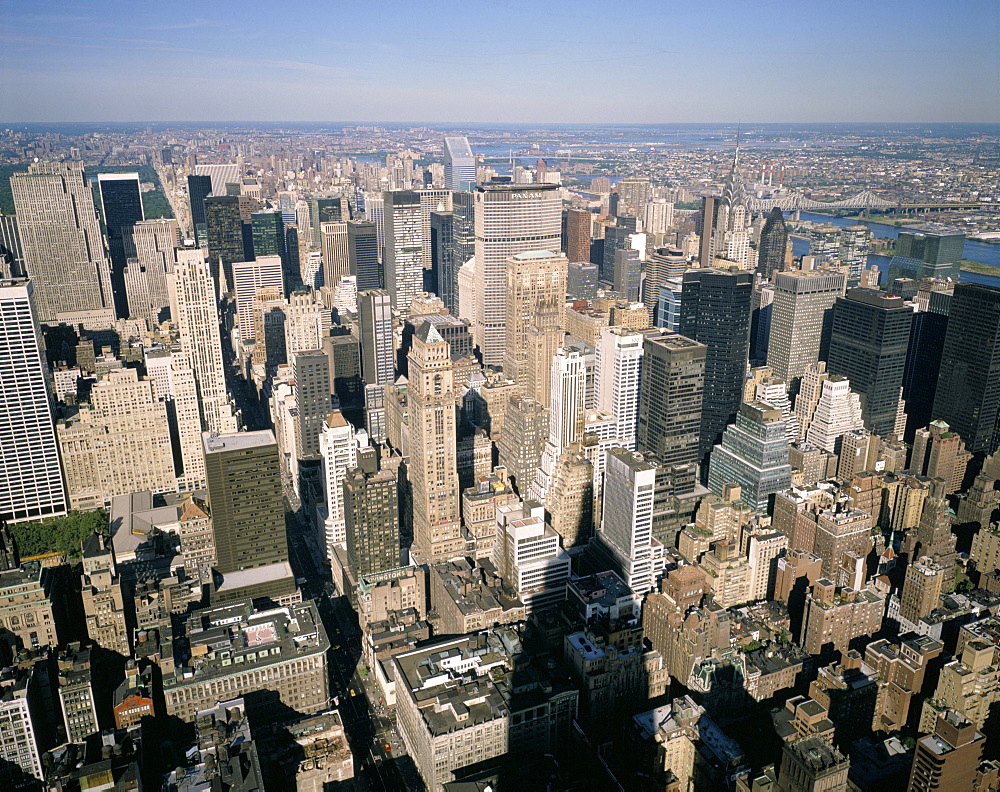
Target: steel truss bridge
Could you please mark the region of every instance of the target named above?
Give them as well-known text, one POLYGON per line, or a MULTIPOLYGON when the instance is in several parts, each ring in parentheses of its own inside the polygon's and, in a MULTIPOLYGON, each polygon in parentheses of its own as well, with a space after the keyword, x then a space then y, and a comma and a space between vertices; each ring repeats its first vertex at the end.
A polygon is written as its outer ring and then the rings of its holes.
POLYGON ((869 191, 865 191, 855 195, 835 202, 822 202, 810 199, 796 192, 787 192, 776 198, 749 198, 749 208, 756 212, 767 212, 776 206, 785 211, 844 209, 873 210, 885 214, 893 214, 924 213, 938 211, 970 211, 993 212, 1000 211, 1000 204, 975 202, 947 202, 935 201, 904 203, 888 200, 869 191))

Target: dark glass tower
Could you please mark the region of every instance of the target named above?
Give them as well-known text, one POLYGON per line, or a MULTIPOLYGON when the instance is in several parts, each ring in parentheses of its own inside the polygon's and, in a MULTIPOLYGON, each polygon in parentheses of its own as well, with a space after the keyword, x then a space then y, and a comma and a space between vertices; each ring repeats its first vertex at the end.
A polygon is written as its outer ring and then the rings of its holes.
POLYGON ((847 291, 846 296, 837 298, 833 308, 832 332, 827 360, 829 374, 846 376, 850 381, 852 390, 863 395, 863 420, 871 432, 881 435, 895 432, 906 361, 913 311, 901 298, 870 289, 856 288, 847 291))
POLYGON ((197 246, 203 246, 207 245, 205 199, 211 195, 211 177, 207 175, 193 175, 188 175, 188 190, 192 222, 197 246))
POLYGON ((125 289, 124 271, 129 257, 136 255, 131 237, 134 224, 144 220, 139 177, 137 173, 99 174, 98 179, 102 215, 104 220, 111 262, 111 278, 116 314, 120 317, 127 317, 129 313, 125 289))
POLYGON ((432 271, 436 277, 436 282, 432 289, 443 301, 450 312, 457 315, 457 269, 453 254, 454 250, 453 239, 454 217, 452 212, 431 212, 430 217, 432 271))
POLYGON ((752 272, 734 268, 727 270, 714 268, 693 270, 684 274, 678 332, 707 346, 704 382, 704 406, 701 425, 701 459, 705 457, 719 440, 727 425, 733 421, 741 403, 749 356, 749 338, 752 310, 754 277, 752 272))
POLYGON ((367 474, 360 468, 349 471, 343 483, 348 557, 356 576, 377 574, 400 566, 400 542, 397 471, 387 466, 375 474, 367 474))
POLYGON ((382 282, 383 278, 381 269, 376 224, 371 221, 347 221, 349 269, 351 273, 357 277, 357 289, 359 293, 365 290, 382 288, 382 282))
POLYGON ((235 196, 211 196, 204 200, 206 223, 206 243, 209 253, 209 264, 213 276, 218 284, 220 277, 219 265, 221 261, 227 287, 232 289, 232 263, 249 260, 244 249, 243 228, 240 211, 239 198, 235 196))
POLYGON ((603 253, 599 274, 600 280, 611 284, 614 280, 615 252, 628 246, 628 238, 633 232, 623 226, 609 226, 605 230, 603 253))
POLYGON ((957 284, 952 298, 933 409, 933 418, 943 420, 964 439, 971 452, 992 454, 1000 444, 997 422, 1000 415, 1000 289, 975 283, 957 284))
POLYGON ((289 267, 285 244, 285 227, 281 213, 277 209, 251 213, 251 220, 254 258, 267 255, 277 255, 281 257, 286 291, 290 291, 299 285, 298 273, 292 273, 289 267))
POLYGON ((768 216, 761 233, 759 242, 757 272, 768 280, 772 279, 775 272, 783 269, 788 235, 783 213, 776 205, 768 216))
POLYGON ((914 313, 911 328, 903 386, 903 395, 906 403, 907 421, 905 436, 911 438, 916 429, 927 426, 934 418, 932 413, 948 322, 948 318, 953 292, 949 291, 931 292, 927 310, 914 313))

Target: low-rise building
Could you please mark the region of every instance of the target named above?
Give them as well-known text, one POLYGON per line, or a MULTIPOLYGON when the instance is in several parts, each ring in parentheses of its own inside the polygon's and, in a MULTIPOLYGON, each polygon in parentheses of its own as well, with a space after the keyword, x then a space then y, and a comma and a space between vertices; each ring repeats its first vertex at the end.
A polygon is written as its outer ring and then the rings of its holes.
POLYGON ((484 560, 480 565, 470 559, 458 558, 431 567, 429 572, 431 605, 439 620, 435 626, 435 632, 442 634, 467 634, 499 625, 513 624, 525 620, 525 605, 505 590, 503 582, 490 562, 484 560))
POLYGON ((53 610, 53 573, 37 561, 26 561, 20 567, 0 572, 0 636, 7 630, 15 636, 23 647, 28 649, 44 646, 55 647, 58 643, 56 625, 53 610))

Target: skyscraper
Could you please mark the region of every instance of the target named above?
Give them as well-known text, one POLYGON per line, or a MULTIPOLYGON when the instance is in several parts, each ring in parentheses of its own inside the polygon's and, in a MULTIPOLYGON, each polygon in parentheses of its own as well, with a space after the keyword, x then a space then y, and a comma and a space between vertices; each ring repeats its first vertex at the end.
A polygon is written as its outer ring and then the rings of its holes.
POLYGON ((10 179, 26 273, 32 281, 38 322, 55 322, 59 312, 103 311, 109 327, 113 319, 113 300, 109 264, 105 256, 103 241, 90 187, 85 181, 82 161, 61 163, 35 162, 30 165, 27 173, 14 173, 10 179))
POLYGON ((236 163, 227 163, 223 164, 195 164, 195 174, 201 176, 208 176, 211 181, 211 196, 229 196, 228 185, 240 185, 242 181, 240 164, 236 163))
POLYGON ((476 161, 466 137, 445 137, 444 142, 444 176, 445 188, 452 191, 469 191, 473 188, 477 180, 476 169, 476 161))
POLYGON ((193 231, 197 245, 204 247, 207 243, 205 206, 204 201, 212 194, 211 177, 207 175, 190 174, 187 178, 188 193, 193 231))
POLYGON ((565 251, 567 258, 570 262, 589 262, 592 227, 594 216, 591 212, 583 209, 570 209, 565 211, 565 251))
POLYGON ((394 362, 395 346, 393 330, 391 299, 387 291, 380 289, 358 292, 359 318, 358 327, 361 349, 361 366, 363 379, 369 385, 388 386, 394 381, 394 362))
POLYGON ((992 454, 1000 445, 1000 368, 992 362, 1000 355, 1000 289, 975 283, 957 284, 951 303, 933 410, 934 419, 943 420, 964 439, 970 452, 992 454))
POLYGON ((384 466, 377 472, 368 474, 358 467, 349 471, 343 483, 347 552, 353 572, 358 577, 382 573, 400 566, 400 545, 398 487, 398 457, 397 464, 392 466, 384 466))
POLYGON ((824 343, 829 341, 829 329, 832 318, 832 307, 837 298, 844 295, 847 276, 838 272, 816 270, 805 272, 780 272, 776 274, 767 362, 776 376, 786 381, 791 392, 797 392, 799 381, 806 367, 826 357, 826 347, 824 343))
POLYGON ((347 222, 323 222, 320 227, 321 248, 323 259, 323 280, 326 287, 335 288, 339 283, 341 278, 351 274, 350 263, 350 237, 347 222))
POLYGON ((725 428, 734 418, 741 402, 748 364, 754 278, 753 273, 734 268, 728 269, 697 269, 686 272, 683 277, 679 333, 707 346, 704 381, 704 401, 700 445, 703 458, 709 453, 725 428))
POLYGON ((240 261, 245 261, 253 258, 253 251, 245 249, 243 226, 239 197, 223 195, 210 196, 204 200, 206 232, 204 245, 208 250, 211 272, 220 292, 223 277, 227 289, 232 288, 232 263, 240 261))
POLYGON ((986 741, 985 736, 977 730, 976 726, 959 711, 949 709, 940 714, 934 726, 933 733, 920 738, 917 743, 907 792, 923 792, 930 789, 972 789, 986 741))
POLYGON ((674 479, 678 494, 693 491, 698 472, 707 346, 675 333, 668 333, 661 336, 647 336, 644 341, 643 364, 638 421, 637 451, 653 453, 667 467, 683 467, 687 470, 682 482, 674 479))
POLYGON ((765 280, 772 280, 776 272, 783 270, 788 235, 783 213, 779 207, 775 206, 769 214, 761 232, 759 241, 756 270, 765 280))
POLYGON ((213 600, 226 601, 247 597, 276 599, 292 594, 295 586, 288 560, 285 517, 278 447, 273 432, 267 430, 234 434, 205 433, 203 437, 207 485, 217 557, 216 569, 224 578, 213 594, 213 600))
POLYGON ((430 218, 432 272, 436 282, 433 287, 451 314, 457 312, 457 279, 458 269, 455 264, 453 233, 454 225, 452 212, 432 212, 430 218))
POLYGON ((279 256, 284 264, 287 259, 285 245, 285 231, 282 216, 280 210, 264 210, 251 213, 251 220, 253 244, 253 254, 255 258, 261 256, 279 256))
POLYGON ((423 229, 420 193, 411 191, 401 191, 384 193, 384 217, 385 235, 384 268, 385 287, 391 298, 393 307, 404 319, 408 316, 412 299, 423 291, 423 229))
POLYGON ((348 258, 350 272, 357 277, 357 286, 358 292, 370 289, 379 289, 383 287, 382 272, 376 227, 374 222, 357 220, 348 222, 347 226, 348 236, 348 258))
POLYGON ((287 357, 292 365, 295 385, 295 402, 297 410, 296 432, 298 436, 296 444, 300 460, 317 460, 320 456, 319 438, 324 422, 330 413, 331 397, 329 382, 329 360, 325 352, 320 349, 299 351, 287 357))
POLYGON ((626 449, 635 450, 640 394, 640 380, 645 334, 620 327, 609 327, 601 329, 601 336, 597 343, 594 379, 594 402, 597 409, 614 417, 617 427, 617 435, 626 449))
POLYGON ((456 451, 457 447, 455 397, 450 346, 439 334, 433 322, 422 322, 413 335, 413 345, 409 353, 408 404, 410 436, 410 473, 414 547, 427 559, 446 558, 464 547, 459 516, 459 485, 457 473, 456 451))
POLYGON ((127 317, 129 309, 125 290, 124 271, 127 259, 134 254, 131 239, 131 232, 134 225, 144 219, 139 177, 138 173, 98 174, 98 183, 102 214, 106 230, 112 269, 111 274, 117 316, 127 317))
POLYGON ((506 270, 506 312, 504 369, 507 376, 523 387, 527 384, 529 358, 528 335, 534 313, 543 305, 562 304, 566 294, 567 260, 563 255, 545 250, 537 250, 515 254, 508 259, 506 270))
POLYGON ((642 278, 642 264, 639 251, 631 248, 617 250, 615 254, 614 265, 613 286, 616 291, 623 295, 624 299, 630 303, 639 302, 642 278))
POLYGON ((126 268, 125 281, 130 316, 146 318, 154 325, 162 321, 164 312, 171 304, 167 284, 168 273, 173 269, 174 251, 181 244, 179 224, 171 218, 137 222, 132 228, 131 239, 135 259, 130 259, 126 268))
MULTIPOLYGON (((233 277, 230 285, 235 296, 240 337, 244 343, 255 339, 254 317, 254 305, 259 291, 264 290, 280 295, 283 288, 283 276, 281 258, 276 255, 267 255, 248 262, 235 262, 232 267, 233 277)), ((257 339, 258 343, 263 343, 263 339, 257 339)))
POLYGON ((862 395, 862 414, 867 428, 876 435, 893 433, 901 437, 905 426, 902 399, 902 389, 913 311, 900 297, 888 296, 878 291, 856 288, 848 290, 845 297, 838 297, 834 305, 831 338, 827 361, 829 373, 850 378, 852 390, 862 395))
POLYGON ((627 177, 619 179, 616 185, 619 195, 618 215, 628 215, 643 218, 646 205, 651 195, 651 184, 648 178, 627 177))
POLYGON ((574 300, 592 300, 597 297, 599 267, 585 260, 575 262, 570 261, 568 265, 567 280, 567 296, 574 300))
POLYGON ((323 476, 327 513, 324 527, 327 556, 332 559, 336 546, 346 541, 346 520, 344 510, 344 498, 343 483, 349 471, 356 467, 358 446, 353 425, 348 422, 339 410, 333 410, 328 416, 323 425, 319 440, 319 450, 322 458, 323 476))
POLYGON ((65 514, 67 505, 51 410, 44 348, 33 304, 33 285, 27 280, 0 280, 0 521, 15 522, 65 514))
POLYGON ((479 185, 475 194, 475 297, 480 307, 475 312, 479 325, 476 339, 482 351, 484 365, 501 367, 506 349, 506 265, 510 256, 532 250, 558 251, 561 239, 561 202, 558 185, 518 185, 507 182, 495 181, 479 185))

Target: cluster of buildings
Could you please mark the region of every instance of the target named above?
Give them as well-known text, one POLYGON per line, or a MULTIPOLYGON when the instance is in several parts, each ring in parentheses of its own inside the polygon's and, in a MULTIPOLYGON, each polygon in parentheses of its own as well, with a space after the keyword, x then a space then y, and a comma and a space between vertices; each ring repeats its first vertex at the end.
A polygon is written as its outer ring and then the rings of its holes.
POLYGON ((11 178, 19 234, 0 285, 0 522, 0 635, 4 712, 19 728, 0 732, 3 768, 14 788, 57 787, 85 771, 150 777, 175 790, 347 781, 354 770, 329 671, 347 649, 332 645, 304 572, 318 562, 359 616, 361 656, 426 787, 515 777, 520 757, 592 753, 597 771, 632 789, 869 790, 890 778, 914 791, 927 782, 996 788, 999 766, 982 755, 990 709, 1000 698, 1000 540, 991 519, 1000 499, 1000 377, 990 362, 1000 343, 1000 288, 954 281, 962 235, 930 230, 902 233, 886 291, 867 264, 867 231, 816 229, 808 257, 793 260, 782 212, 754 218, 737 153, 720 192, 683 219, 649 178, 621 178, 597 211, 563 207, 559 174, 543 161, 504 177, 481 166, 465 138, 445 138, 440 178, 406 153, 381 164, 340 163, 330 191, 271 190, 244 164, 189 163, 186 215, 145 221, 138 174, 100 175, 96 204, 81 161, 37 162, 11 178), (109 526, 82 541, 79 576, 52 554, 21 560, 13 536, 21 524, 103 507, 109 526), (190 725, 189 744, 148 764, 143 750, 171 717, 190 725), (749 744, 738 725, 769 715, 771 742, 749 744))

